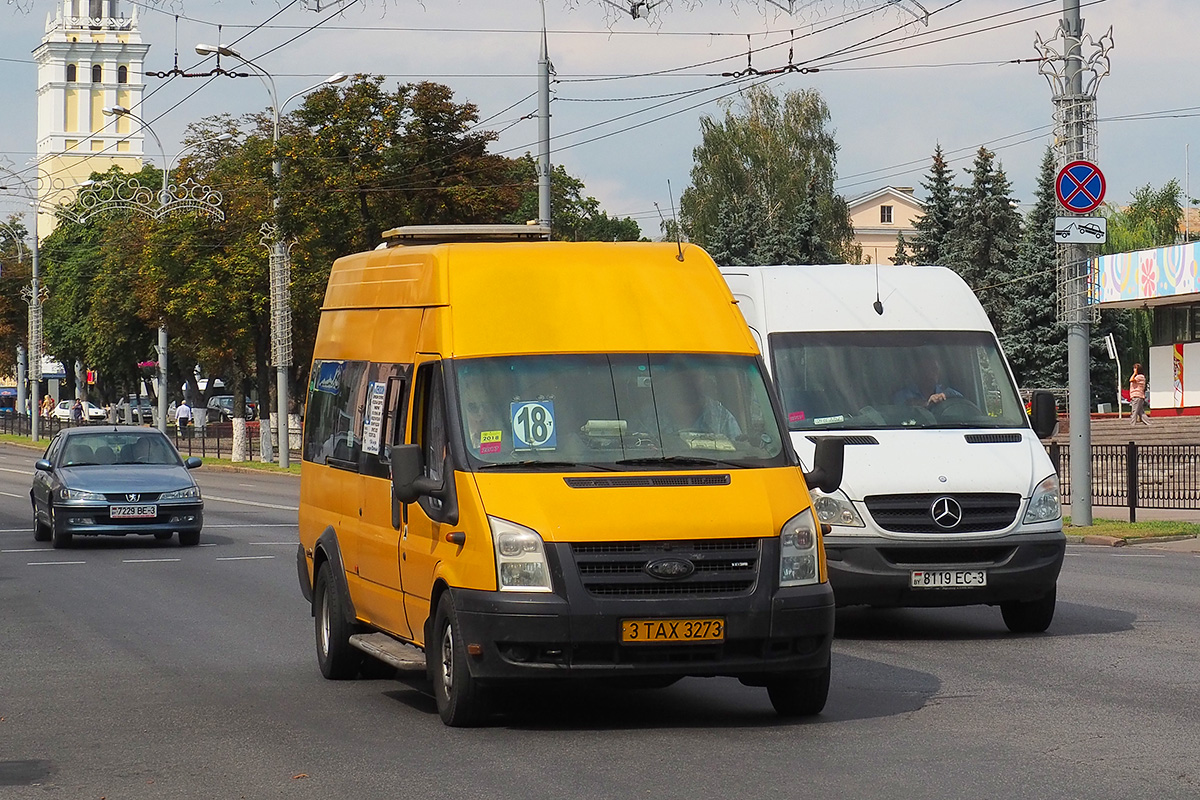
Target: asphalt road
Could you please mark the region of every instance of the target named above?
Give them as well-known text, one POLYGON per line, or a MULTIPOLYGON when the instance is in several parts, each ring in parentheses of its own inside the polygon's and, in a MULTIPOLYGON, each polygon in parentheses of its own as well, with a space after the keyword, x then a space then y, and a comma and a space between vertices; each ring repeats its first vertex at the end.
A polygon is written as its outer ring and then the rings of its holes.
POLYGON ((874 798, 1194 798, 1200 795, 1200 555, 1138 548, 1068 547, 1056 619, 1045 636, 1012 637, 995 609, 839 612, 831 696, 825 713, 813 722, 783 723, 774 716, 764 691, 721 679, 687 679, 665 690, 621 692, 590 687, 545 687, 509 694, 504 712, 488 729, 454 730, 442 726, 427 687, 388 679, 327 682, 316 669, 309 612, 296 584, 294 552, 298 479, 203 469, 196 473, 206 498, 206 528, 198 549, 141 539, 84 540, 78 548, 60 552, 33 541, 27 495, 34 453, 0 444, 0 798, 682 798, 767 798, 819 796, 874 798))

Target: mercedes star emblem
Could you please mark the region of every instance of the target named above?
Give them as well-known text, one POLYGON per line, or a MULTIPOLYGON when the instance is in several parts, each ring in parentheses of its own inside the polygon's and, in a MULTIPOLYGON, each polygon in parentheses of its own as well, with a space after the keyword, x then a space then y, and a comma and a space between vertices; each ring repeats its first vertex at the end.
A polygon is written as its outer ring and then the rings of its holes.
POLYGON ((958 526, 962 519, 963 514, 961 506, 954 498, 947 496, 942 496, 935 499, 931 505, 930 512, 934 523, 943 529, 952 529, 958 526))

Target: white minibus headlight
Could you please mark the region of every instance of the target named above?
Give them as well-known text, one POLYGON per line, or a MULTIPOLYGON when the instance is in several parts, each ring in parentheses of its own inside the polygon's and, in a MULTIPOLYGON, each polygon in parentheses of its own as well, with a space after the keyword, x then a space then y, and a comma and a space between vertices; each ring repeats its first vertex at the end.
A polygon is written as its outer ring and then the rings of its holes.
POLYGON ((1061 502, 1057 475, 1051 475, 1040 482, 1033 492, 1023 522, 1027 524, 1046 522, 1061 518, 1061 502))
POLYGON ((488 518, 495 549, 497 568, 498 586, 501 591, 551 592, 550 575, 541 537, 533 530, 490 515, 488 518))
POLYGON ((807 510, 785 522, 780 534, 780 587, 787 587, 814 584, 818 582, 818 536, 816 527, 817 523, 811 511, 807 510))
POLYGON ((809 490, 813 500, 813 507, 819 521, 832 526, 865 527, 865 523, 850 500, 843 491, 838 490, 830 494, 824 494, 816 490, 809 490))

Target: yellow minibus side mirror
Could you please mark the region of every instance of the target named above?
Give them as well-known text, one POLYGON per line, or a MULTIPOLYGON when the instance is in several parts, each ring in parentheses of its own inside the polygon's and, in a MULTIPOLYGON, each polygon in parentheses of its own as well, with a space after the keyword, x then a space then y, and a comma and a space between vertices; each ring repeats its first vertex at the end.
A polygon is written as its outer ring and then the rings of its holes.
POLYGON ((420 497, 421 493, 418 488, 418 482, 422 475, 422 449, 420 445, 415 444, 393 445, 391 452, 392 495, 394 499, 402 503, 413 503, 420 497))

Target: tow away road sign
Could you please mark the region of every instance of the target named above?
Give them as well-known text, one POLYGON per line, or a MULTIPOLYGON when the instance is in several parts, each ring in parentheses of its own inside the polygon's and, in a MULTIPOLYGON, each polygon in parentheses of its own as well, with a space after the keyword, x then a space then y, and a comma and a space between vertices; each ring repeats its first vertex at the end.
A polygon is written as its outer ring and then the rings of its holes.
POLYGON ((1065 165, 1058 173, 1055 185, 1057 199, 1065 210, 1076 213, 1085 214, 1095 209, 1102 203, 1106 186, 1105 179, 1098 166, 1088 161, 1078 160, 1065 165))
POLYGON ((1103 217, 1055 217, 1054 238, 1057 243, 1064 244, 1070 243, 1079 244, 1104 244, 1107 239, 1107 219, 1103 217))

